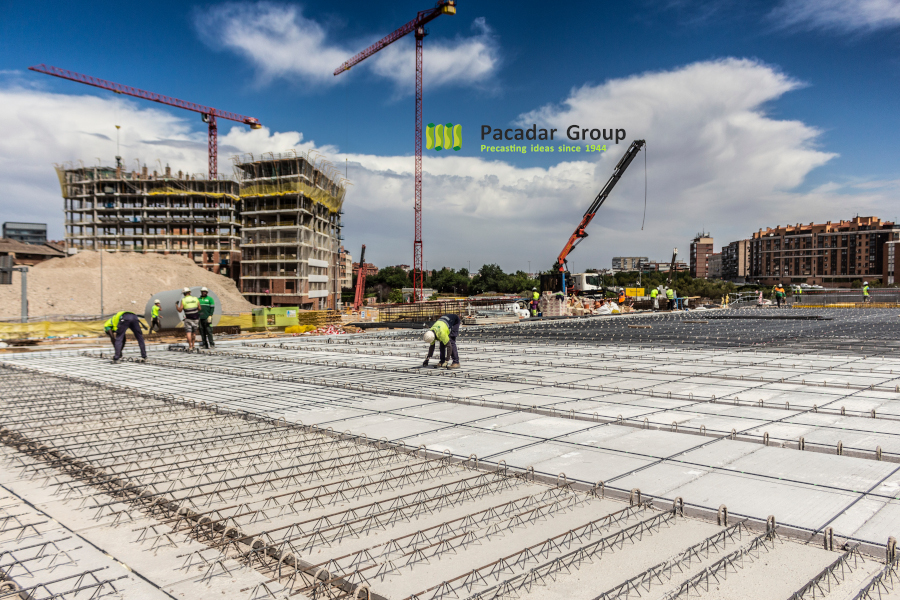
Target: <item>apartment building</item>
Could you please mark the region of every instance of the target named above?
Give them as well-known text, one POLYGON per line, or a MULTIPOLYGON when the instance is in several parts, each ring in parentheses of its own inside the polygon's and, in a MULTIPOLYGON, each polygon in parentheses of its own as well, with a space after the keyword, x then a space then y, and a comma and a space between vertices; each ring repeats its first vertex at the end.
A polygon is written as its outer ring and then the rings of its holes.
POLYGON ((175 175, 167 165, 161 174, 156 171, 149 174, 146 165, 139 171, 126 172, 122 167, 82 167, 76 168, 56 167, 64 201, 65 223, 65 244, 67 253, 88 250, 174 254, 181 254, 210 271, 238 279, 240 258, 238 209, 239 187, 237 182, 228 180, 208 180, 178 171, 175 175))
POLYGON ((623 271, 627 272, 632 271, 637 271, 641 270, 643 263, 649 262, 649 257, 620 257, 612 257, 612 271, 623 271))
POLYGON ((890 255, 900 237, 900 230, 893 222, 882 221, 877 217, 855 217, 850 220, 820 224, 794 225, 765 229, 753 234, 750 246, 751 278, 767 285, 779 282, 796 284, 804 283, 837 287, 849 287, 854 280, 881 281, 889 282, 895 275, 890 255))
POLYGON ((240 184, 241 208, 242 293, 249 301, 259 305, 276 306, 298 306, 305 309, 335 309, 340 298, 341 264, 340 252, 342 204, 345 192, 342 179, 335 169, 311 163, 308 157, 289 152, 282 154, 267 153, 258 158, 249 155, 235 159, 235 172, 240 184))
POLYGON ((721 270, 721 278, 728 281, 739 282, 744 282, 750 271, 750 240, 739 240, 722 247, 721 258, 722 265, 721 270))
POLYGON ((699 233, 692 241, 690 245, 690 275, 694 278, 708 278, 708 262, 709 258, 713 253, 713 237, 705 233, 699 233))

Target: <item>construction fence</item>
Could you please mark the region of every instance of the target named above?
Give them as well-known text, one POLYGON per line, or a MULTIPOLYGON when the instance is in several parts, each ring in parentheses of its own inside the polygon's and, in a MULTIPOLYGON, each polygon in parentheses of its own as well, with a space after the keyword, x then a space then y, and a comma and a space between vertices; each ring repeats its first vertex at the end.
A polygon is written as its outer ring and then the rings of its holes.
MULTIPOLYGON (((67 320, 55 321, 47 320, 24 323, 16 322, 0 322, 0 339, 38 339, 84 337, 96 337, 104 335, 104 324, 107 319, 98 319, 94 320, 67 320)), ((222 315, 217 327, 239 327, 243 330, 250 329, 253 325, 251 313, 243 313, 236 315, 222 315)))

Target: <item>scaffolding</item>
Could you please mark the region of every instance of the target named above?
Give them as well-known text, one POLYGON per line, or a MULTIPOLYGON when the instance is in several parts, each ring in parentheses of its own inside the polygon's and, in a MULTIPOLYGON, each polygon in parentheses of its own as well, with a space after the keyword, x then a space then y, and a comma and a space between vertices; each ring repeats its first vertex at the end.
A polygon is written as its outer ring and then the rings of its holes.
POLYGON ((251 154, 234 157, 235 177, 239 183, 242 208, 242 292, 248 300, 258 305, 293 306, 309 309, 335 309, 340 295, 340 274, 341 210, 347 183, 327 160, 314 161, 309 154, 300 155, 292 151, 284 153, 266 153, 258 158, 251 154))
POLYGON ((122 166, 81 167, 56 166, 65 212, 65 238, 67 250, 102 250, 120 252, 142 252, 185 255, 207 270, 236 278, 239 273, 239 185, 233 180, 211 180, 178 171, 175 175, 167 165, 162 174, 154 170, 151 175, 145 166, 139 171, 126 172, 122 166))

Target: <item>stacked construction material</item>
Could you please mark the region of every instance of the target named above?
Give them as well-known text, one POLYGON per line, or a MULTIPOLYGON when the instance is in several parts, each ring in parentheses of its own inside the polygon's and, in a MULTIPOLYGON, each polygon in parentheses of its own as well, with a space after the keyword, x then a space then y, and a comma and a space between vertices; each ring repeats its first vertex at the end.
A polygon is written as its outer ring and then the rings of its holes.
POLYGON ((341 313, 337 311, 298 311, 298 325, 313 325, 317 327, 340 326, 342 322, 341 317, 341 313))
POLYGON ((565 299, 561 296, 554 295, 549 292, 545 292, 539 299, 539 309, 543 316, 562 316, 566 315, 565 299))

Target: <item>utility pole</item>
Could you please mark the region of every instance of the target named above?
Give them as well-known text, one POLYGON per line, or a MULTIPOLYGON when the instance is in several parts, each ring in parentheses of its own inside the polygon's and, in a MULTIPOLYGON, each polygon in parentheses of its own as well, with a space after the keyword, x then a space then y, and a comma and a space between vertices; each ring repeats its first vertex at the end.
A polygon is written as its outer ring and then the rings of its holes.
POLYGON ((104 315, 104 307, 103 284, 103 258, 104 250, 101 245, 100 254, 100 309, 101 319, 104 315))
POLYGON ((27 279, 28 267, 17 267, 13 269, 21 273, 21 323, 28 323, 28 312, 27 289, 27 279))

